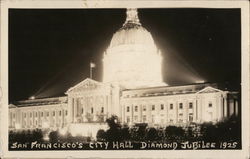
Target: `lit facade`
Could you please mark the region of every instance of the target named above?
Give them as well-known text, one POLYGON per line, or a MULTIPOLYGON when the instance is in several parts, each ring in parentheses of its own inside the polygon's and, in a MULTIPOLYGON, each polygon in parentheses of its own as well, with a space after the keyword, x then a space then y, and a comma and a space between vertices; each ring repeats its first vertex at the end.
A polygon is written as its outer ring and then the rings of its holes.
POLYGON ((122 124, 132 125, 136 123, 147 123, 151 126, 186 125, 193 122, 197 123, 208 122, 217 122, 234 115, 239 115, 239 96, 237 92, 232 92, 221 89, 215 84, 208 84, 204 83, 179 86, 169 86, 163 82, 161 63, 162 59, 160 51, 157 48, 150 33, 142 26, 139 20, 136 9, 127 9, 127 18, 121 29, 115 33, 108 48, 105 52, 103 57, 104 71, 103 83, 88 78, 67 90, 64 97, 37 99, 33 99, 17 102, 9 105, 9 126, 10 130, 23 130, 40 128, 41 129, 68 130, 75 136, 78 132, 84 135, 95 134, 100 129, 107 129, 105 122, 107 118, 116 115, 120 120, 122 124))

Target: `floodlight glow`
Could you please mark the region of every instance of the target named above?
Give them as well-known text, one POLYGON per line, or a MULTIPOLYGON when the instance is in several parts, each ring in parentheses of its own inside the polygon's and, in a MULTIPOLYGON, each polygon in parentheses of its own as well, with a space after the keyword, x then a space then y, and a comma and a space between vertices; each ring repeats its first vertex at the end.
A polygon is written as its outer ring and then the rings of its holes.
POLYGON ((48 133, 46 133, 43 138, 43 140, 48 141, 49 141, 49 137, 48 133))
POLYGON ((67 132, 68 131, 64 128, 63 128, 59 130, 59 132, 63 137, 67 132))
POLYGON ((107 124, 100 124, 86 123, 82 123, 80 124, 71 124, 69 128, 69 131, 73 137, 80 136, 90 136, 95 138, 98 131, 98 130, 103 129, 103 130, 107 130, 108 128, 107 124))
POLYGON ((15 125, 16 130, 17 129, 21 129, 21 125, 17 123, 15 125))
POLYGON ((160 122, 160 118, 161 117, 157 116, 155 118, 155 123, 159 124, 160 122))
POLYGON ((32 96, 28 99, 33 100, 35 99, 35 96, 32 96))
POLYGON ((43 122, 42 125, 43 128, 49 128, 49 123, 47 122, 43 122))
POLYGON ((205 81, 203 80, 198 80, 200 81, 195 81, 195 83, 205 83, 205 81))

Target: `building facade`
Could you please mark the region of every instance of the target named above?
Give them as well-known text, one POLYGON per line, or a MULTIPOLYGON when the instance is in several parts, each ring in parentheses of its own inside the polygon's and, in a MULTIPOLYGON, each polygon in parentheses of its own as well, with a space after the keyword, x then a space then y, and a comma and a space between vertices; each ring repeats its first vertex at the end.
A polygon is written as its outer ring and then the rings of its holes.
POLYGON ((178 86, 169 86, 163 82, 161 63, 162 59, 160 51, 157 48, 150 33, 142 26, 139 20, 136 9, 127 9, 127 18, 124 24, 114 35, 109 46, 103 56, 104 72, 103 82, 99 82, 89 78, 70 88, 65 92, 65 96, 61 97, 38 99, 32 99, 15 102, 9 105, 9 126, 10 130, 44 129, 61 130, 66 130, 71 132, 75 136, 78 132, 84 135, 95 134, 99 128, 106 129, 107 125, 105 123, 106 119, 113 115, 117 115, 122 124, 133 125, 137 123, 146 123, 150 126, 155 126, 164 127, 168 125, 186 125, 190 123, 217 122, 234 115, 239 115, 240 105, 238 92, 232 92, 219 88, 217 84, 204 83, 200 83, 178 86))
POLYGON ((123 90, 117 87, 92 80, 93 79, 87 79, 66 91, 67 96, 63 97, 50 98, 19 101, 9 106, 9 129, 51 129, 55 130, 65 128, 70 128, 75 129, 74 126, 85 125, 90 125, 98 127, 102 126, 104 127, 106 119, 114 115, 118 116, 122 124, 132 125, 138 123, 147 123, 151 126, 160 126, 164 127, 170 125, 186 125, 190 123, 217 122, 234 115, 239 115, 239 96, 237 92, 231 92, 218 89, 216 84, 196 84, 180 86, 171 86, 153 87, 133 89, 127 89, 123 90))

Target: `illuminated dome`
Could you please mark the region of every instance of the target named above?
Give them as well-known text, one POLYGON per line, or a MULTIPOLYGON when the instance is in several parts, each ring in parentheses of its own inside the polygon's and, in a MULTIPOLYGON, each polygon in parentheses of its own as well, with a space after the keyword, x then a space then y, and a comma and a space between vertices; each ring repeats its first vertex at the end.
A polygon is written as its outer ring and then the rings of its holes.
POLYGON ((104 65, 104 73, 103 82, 117 84, 126 88, 133 88, 154 86, 158 86, 167 85, 163 81, 162 75, 161 64, 162 59, 160 51, 157 48, 152 37, 151 33, 146 30, 141 24, 138 17, 137 9, 127 9, 127 17, 125 22, 121 28, 113 35, 111 42, 104 55, 103 61, 104 65))
POLYGON ((136 25, 132 23, 126 23, 125 25, 114 34, 110 44, 110 47, 113 47, 121 45, 134 44, 150 45, 154 45, 154 41, 151 35, 145 28, 140 25, 136 25))

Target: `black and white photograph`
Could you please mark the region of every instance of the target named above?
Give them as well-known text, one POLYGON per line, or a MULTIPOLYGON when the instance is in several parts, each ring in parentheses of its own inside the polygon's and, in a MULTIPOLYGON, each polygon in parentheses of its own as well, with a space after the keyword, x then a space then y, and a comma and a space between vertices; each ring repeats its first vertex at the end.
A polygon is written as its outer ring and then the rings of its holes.
POLYGON ((140 151, 161 150, 165 152, 195 150, 219 150, 226 151, 242 150, 243 146, 242 134, 243 130, 242 118, 244 107, 242 99, 242 76, 242 16, 242 8, 182 7, 145 7, 129 6, 131 7, 102 8, 8 8, 8 107, 6 123, 8 127, 8 152, 23 151, 27 152, 36 151, 68 151, 72 150, 82 152, 92 150, 112 151, 123 150, 127 152, 140 151))

